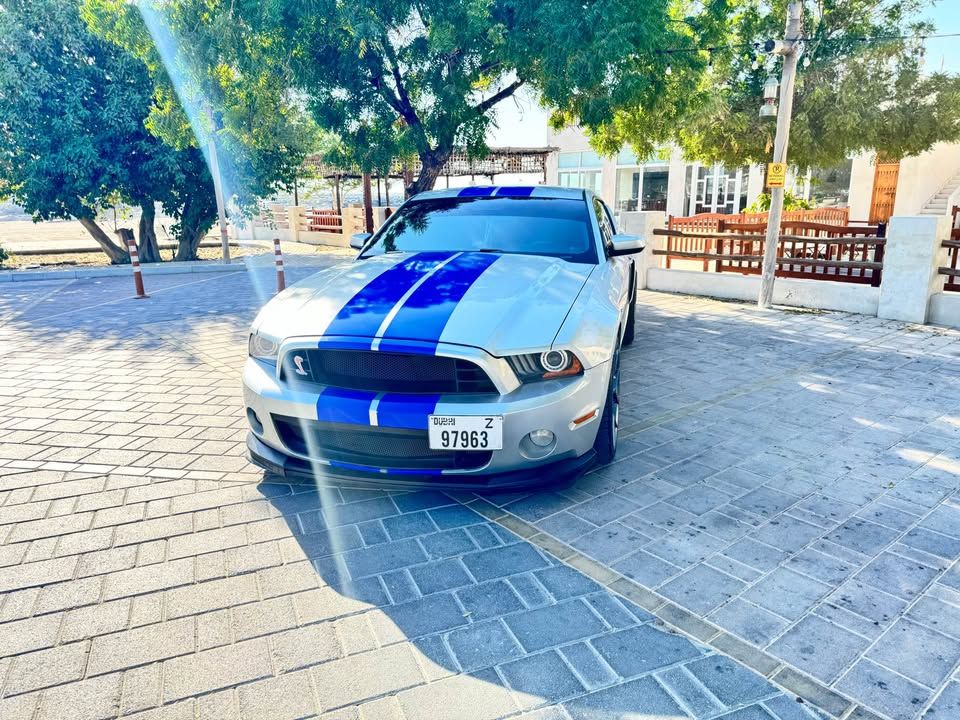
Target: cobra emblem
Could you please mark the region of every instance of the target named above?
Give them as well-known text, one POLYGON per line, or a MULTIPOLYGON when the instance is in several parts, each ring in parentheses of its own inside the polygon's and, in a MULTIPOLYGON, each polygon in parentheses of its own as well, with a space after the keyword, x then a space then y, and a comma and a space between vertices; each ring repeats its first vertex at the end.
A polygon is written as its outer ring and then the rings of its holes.
POLYGON ((299 355, 295 355, 293 358, 293 361, 296 367, 296 374, 303 376, 305 376, 308 374, 303 365, 303 357, 299 355))

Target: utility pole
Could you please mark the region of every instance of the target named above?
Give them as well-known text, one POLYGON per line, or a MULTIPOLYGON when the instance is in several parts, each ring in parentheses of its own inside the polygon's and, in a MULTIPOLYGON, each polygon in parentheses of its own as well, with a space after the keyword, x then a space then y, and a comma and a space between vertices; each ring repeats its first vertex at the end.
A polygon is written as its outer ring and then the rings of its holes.
POLYGON ((210 133, 208 145, 208 150, 210 158, 210 171, 214 182, 215 196, 217 206, 222 250, 222 259, 225 264, 230 264, 229 241, 226 220, 225 206, 215 139, 216 129, 216 124, 212 109, 207 103, 206 108, 207 117, 210 123, 210 133))
MULTIPOLYGON (((770 50, 784 57, 780 85, 780 102, 777 120, 773 159, 773 163, 786 163, 796 74, 800 44, 798 40, 801 32, 802 8, 802 0, 793 0, 788 4, 785 37, 784 41, 773 41, 770 50)), ((759 308, 769 308, 772 304, 777 255, 784 198, 784 187, 770 187, 770 205, 764 250, 760 291, 758 302, 759 308)))

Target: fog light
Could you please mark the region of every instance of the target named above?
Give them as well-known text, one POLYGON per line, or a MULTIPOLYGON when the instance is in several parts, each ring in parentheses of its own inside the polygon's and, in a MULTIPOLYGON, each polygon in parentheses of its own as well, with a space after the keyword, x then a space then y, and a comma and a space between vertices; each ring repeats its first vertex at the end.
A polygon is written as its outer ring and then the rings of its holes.
POLYGON ((547 447, 554 442, 554 434, 552 431, 545 429, 538 429, 529 433, 529 438, 533 444, 539 447, 547 447))

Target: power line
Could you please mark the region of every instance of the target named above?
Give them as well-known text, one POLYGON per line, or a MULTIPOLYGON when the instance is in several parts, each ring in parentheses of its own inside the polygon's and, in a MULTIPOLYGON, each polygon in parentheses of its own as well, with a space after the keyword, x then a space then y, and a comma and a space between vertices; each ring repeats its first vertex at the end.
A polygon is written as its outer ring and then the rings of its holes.
MULTIPOLYGON (((960 37, 960 33, 941 34, 873 36, 840 37, 826 38, 806 37, 800 36, 794 41, 798 42, 822 44, 836 42, 857 42, 870 43, 900 40, 924 40, 944 38, 960 37)), ((668 55, 676 53, 701 52, 715 53, 722 50, 751 48, 760 51, 773 41, 715 45, 681 48, 666 48, 653 50, 654 54, 664 54, 668 55)))

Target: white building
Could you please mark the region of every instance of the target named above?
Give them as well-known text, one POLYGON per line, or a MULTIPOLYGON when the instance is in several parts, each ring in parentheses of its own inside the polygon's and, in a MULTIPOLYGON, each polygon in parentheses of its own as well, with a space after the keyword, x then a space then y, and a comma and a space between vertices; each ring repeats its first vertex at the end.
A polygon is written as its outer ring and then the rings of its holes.
MULTIPOLYGON (((751 205, 763 191, 763 168, 757 165, 734 168, 686 161, 677 147, 666 148, 654 157, 639 160, 628 147, 613 158, 603 158, 593 151, 583 133, 574 127, 558 132, 548 131, 548 145, 558 149, 548 159, 547 182, 563 186, 588 188, 599 194, 616 213, 639 210, 664 211, 669 215, 682 216, 703 213, 739 213, 751 205)), ((948 214, 953 205, 960 203, 960 144, 942 144, 925 153, 894 163, 877 163, 875 152, 857 155, 838 171, 842 186, 820 198, 820 204, 850 206, 850 220, 887 221, 891 215, 948 214)), ((801 197, 810 198, 812 187, 810 176, 795 177, 788 174, 787 189, 801 197)))

